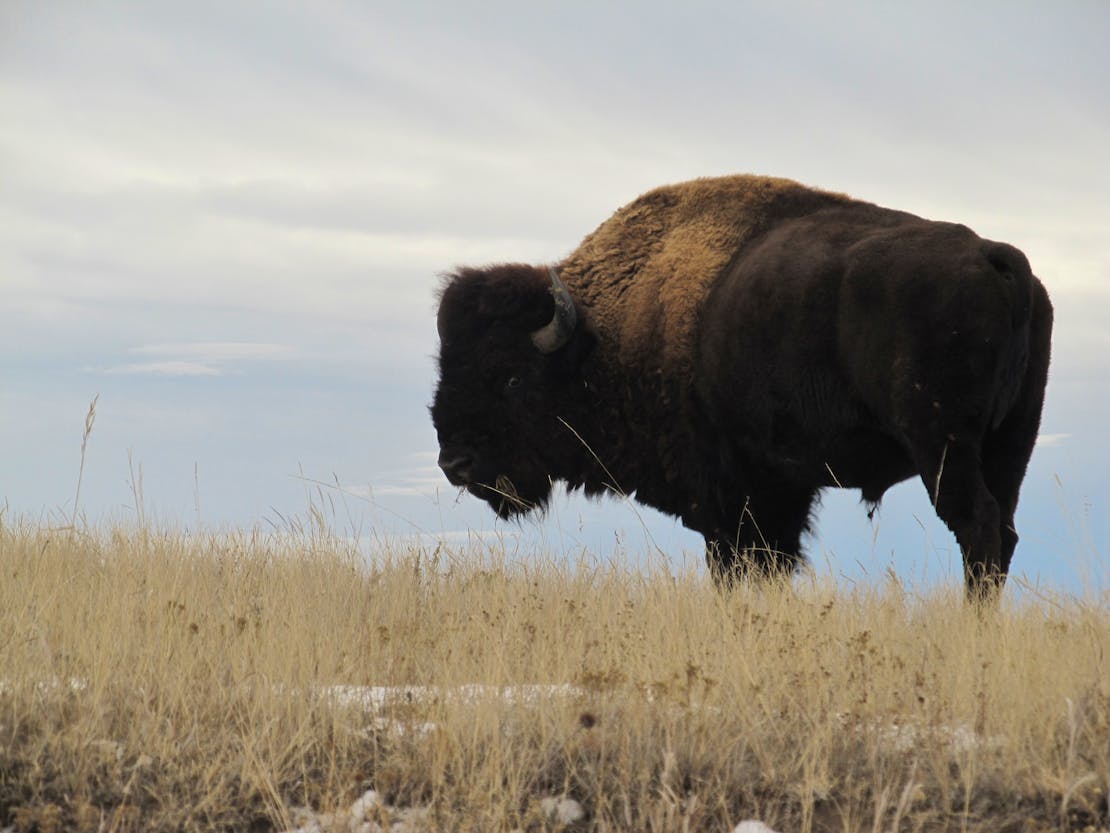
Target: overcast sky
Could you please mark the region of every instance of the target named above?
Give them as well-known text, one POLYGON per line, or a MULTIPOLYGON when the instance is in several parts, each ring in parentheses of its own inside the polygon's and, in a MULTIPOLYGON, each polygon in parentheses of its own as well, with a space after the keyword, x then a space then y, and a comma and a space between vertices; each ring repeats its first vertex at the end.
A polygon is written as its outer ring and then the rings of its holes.
MULTIPOLYGON (((133 519, 138 468, 147 515, 190 528, 280 524, 306 514, 305 478, 343 484, 352 495, 332 491, 337 523, 375 537, 493 530, 512 546, 608 554, 618 543, 636 556, 657 544, 676 564, 701 541, 668 520, 629 504, 560 501, 545 524, 496 525, 484 505, 455 493, 435 468, 435 438, 426 409, 433 390, 437 275, 461 263, 558 260, 618 207, 654 185, 740 171, 780 175, 938 219, 958 221, 1024 249, 1057 305, 1054 360, 1043 433, 1023 494, 1015 569, 1047 585, 1076 588, 1085 569, 1104 580, 1110 461, 1110 330, 1110 4, 1102 2, 729 3, 75 3, 6 1, 0 9, 0 490, 9 514, 56 520, 72 513, 85 411, 100 393, 79 507, 90 520, 133 519)), ((958 575, 955 543, 933 514, 920 483, 906 483, 889 494, 877 524, 868 524, 853 492, 827 496, 810 549, 818 566, 852 578, 881 576, 889 563, 908 578, 958 575)))

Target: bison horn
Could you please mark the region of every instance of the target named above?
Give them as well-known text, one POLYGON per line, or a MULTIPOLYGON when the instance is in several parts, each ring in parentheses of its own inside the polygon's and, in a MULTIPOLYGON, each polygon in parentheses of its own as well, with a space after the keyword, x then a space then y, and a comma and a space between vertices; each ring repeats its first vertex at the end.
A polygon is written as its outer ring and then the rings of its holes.
POLYGON ((550 291, 554 299, 554 313, 550 322, 531 333, 532 342, 541 353, 549 354, 564 346, 569 340, 577 324, 577 314, 573 299, 554 268, 549 268, 551 283, 550 291))

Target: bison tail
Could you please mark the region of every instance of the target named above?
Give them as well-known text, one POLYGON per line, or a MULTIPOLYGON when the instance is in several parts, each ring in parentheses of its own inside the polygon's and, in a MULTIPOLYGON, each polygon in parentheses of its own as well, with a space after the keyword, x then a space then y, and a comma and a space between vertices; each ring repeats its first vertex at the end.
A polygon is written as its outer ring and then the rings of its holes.
POLYGON ((1029 361, 1031 326, 1034 302, 1034 287, 1035 279, 1025 256, 1017 249, 1009 245, 987 241, 983 247, 983 253, 990 264, 1005 283, 1009 299, 1011 324, 1008 343, 1004 348, 995 404, 992 416, 992 427, 996 429, 1015 405, 1019 398, 1029 361))

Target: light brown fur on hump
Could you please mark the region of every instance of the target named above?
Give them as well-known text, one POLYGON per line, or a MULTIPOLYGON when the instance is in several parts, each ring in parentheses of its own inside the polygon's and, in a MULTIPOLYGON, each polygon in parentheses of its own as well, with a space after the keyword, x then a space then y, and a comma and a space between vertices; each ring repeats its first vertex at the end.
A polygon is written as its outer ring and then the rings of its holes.
MULTIPOLYGON (((700 307, 710 287, 747 240, 766 220, 773 203, 794 194, 818 196, 815 192, 791 180, 747 175, 707 178, 656 188, 620 209, 591 234, 560 264, 560 271, 572 293, 587 310, 607 349, 617 349, 621 366, 650 374, 661 371, 673 379, 685 378, 690 370, 700 307)), ((848 199, 839 195, 821 194, 833 200, 848 199)))

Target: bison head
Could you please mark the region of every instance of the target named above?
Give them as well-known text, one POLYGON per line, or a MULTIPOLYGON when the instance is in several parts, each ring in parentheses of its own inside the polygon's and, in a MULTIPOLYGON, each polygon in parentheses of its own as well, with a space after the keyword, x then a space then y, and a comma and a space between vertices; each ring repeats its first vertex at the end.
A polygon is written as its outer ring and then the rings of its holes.
POLYGON ((595 343, 569 293, 554 270, 510 263, 485 269, 464 268, 449 276, 442 294, 438 316, 440 378, 431 412, 440 445, 439 464, 450 482, 486 501, 502 519, 546 505, 553 478, 573 479, 567 465, 579 450, 569 443, 574 434, 566 427, 574 424, 583 408, 585 386, 580 367, 595 343))

